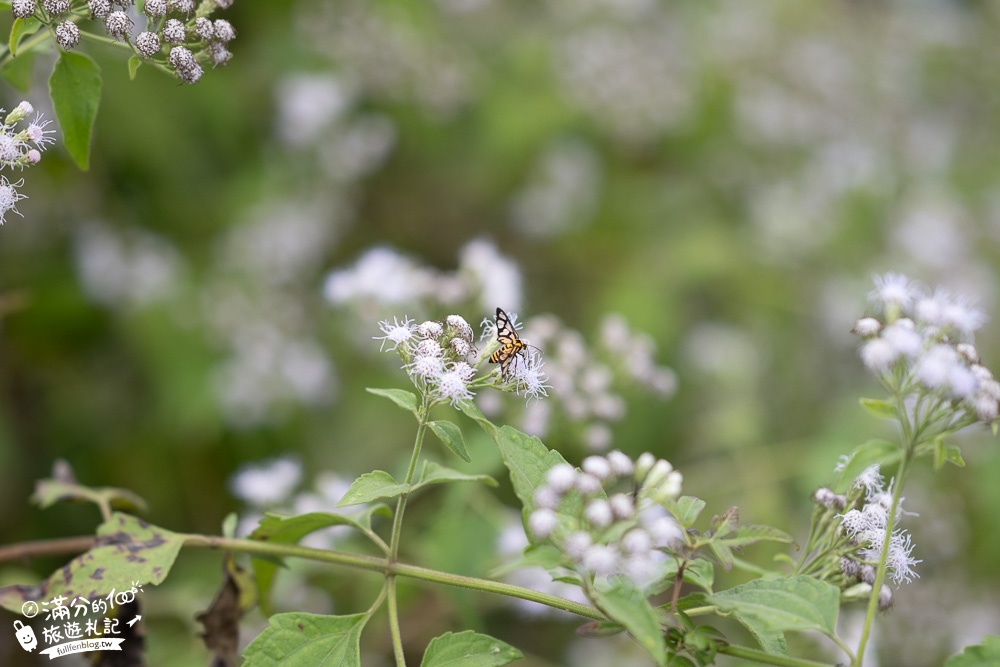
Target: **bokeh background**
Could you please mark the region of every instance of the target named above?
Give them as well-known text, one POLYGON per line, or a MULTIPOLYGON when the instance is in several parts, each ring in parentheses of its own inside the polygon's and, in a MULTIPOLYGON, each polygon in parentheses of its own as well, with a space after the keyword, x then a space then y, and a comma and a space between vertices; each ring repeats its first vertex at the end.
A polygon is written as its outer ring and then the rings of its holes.
MULTIPOLYGON (((525 335, 544 350, 554 389, 546 402, 483 391, 477 398, 494 419, 530 430, 575 463, 592 451, 655 452, 684 472, 684 492, 708 500, 707 516, 738 504, 745 521, 774 524, 805 540, 813 488, 831 480, 837 459, 868 438, 894 435, 857 406, 859 396, 879 393, 858 360, 850 327, 865 312, 872 274, 891 270, 966 293, 996 317, 1000 242, 1000 14, 995 3, 951 0, 848 2, 659 2, 655 0, 288 0, 280 3, 239 0, 223 14, 238 30, 231 63, 188 87, 148 69, 131 82, 120 51, 87 44, 105 74, 90 171, 81 174, 58 147, 24 175, 28 196, 0 232, 0 544, 91 533, 100 517, 92 506, 33 507, 33 483, 64 458, 84 484, 128 487, 149 501, 148 521, 179 531, 218 533, 224 516, 237 511, 244 533, 261 511, 329 509, 356 474, 405 468, 414 428, 408 415, 363 389, 407 385, 395 356, 377 350, 380 318, 461 315, 475 325, 500 305, 528 323, 525 335)), ((921 579, 896 591, 896 608, 879 619, 871 664, 929 666, 1000 627, 998 442, 983 428, 960 438, 969 467, 917 472, 905 494, 921 579)), ((645 665, 647 659, 626 641, 577 639, 574 621, 469 593, 406 583, 402 627, 414 664, 431 636, 470 627, 506 639, 526 652, 525 665, 645 665)), ((513 498, 494 447, 458 415, 478 470, 502 479, 499 491, 468 487, 427 493, 407 513, 405 560, 483 577, 523 542, 513 498)), ((170 579, 144 595, 149 665, 209 664, 194 615, 208 606, 221 575, 219 554, 183 553, 170 579)), ((344 570, 296 565, 278 578, 277 608, 350 613, 368 608, 379 580, 344 570)), ((0 584, 36 582, 67 558, 0 564, 0 584)), ((50 56, 39 59, 30 93, 0 87, 4 108, 26 99, 44 111, 50 56)), ((364 665, 390 665, 389 635, 382 615, 363 635, 364 665)), ((994 320, 976 340, 985 365, 1000 369, 1000 329, 994 320)), ((837 659, 823 641, 802 637, 795 648, 818 658, 837 659)), ((7 633, 0 633, 0 664, 25 659, 7 633)), ((848 607, 841 618, 845 637, 856 631, 862 610, 848 607)), ((333 533, 316 542, 363 549, 348 536, 333 533)), ((266 622, 256 611, 245 620, 244 642, 266 622)), ((757 548, 743 555, 766 564, 780 550, 757 548)), ((432 444, 429 455, 458 468, 461 463, 432 444)), ((727 586, 751 576, 736 572, 721 577, 727 586)))

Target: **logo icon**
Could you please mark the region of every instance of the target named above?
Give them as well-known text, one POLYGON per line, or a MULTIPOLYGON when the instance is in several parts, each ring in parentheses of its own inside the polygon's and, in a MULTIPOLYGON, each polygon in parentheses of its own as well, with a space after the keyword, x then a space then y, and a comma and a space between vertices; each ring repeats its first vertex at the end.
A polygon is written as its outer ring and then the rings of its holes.
POLYGON ((19 643, 24 650, 30 652, 34 650, 37 646, 37 639, 31 626, 25 626, 21 620, 14 621, 15 635, 19 643))

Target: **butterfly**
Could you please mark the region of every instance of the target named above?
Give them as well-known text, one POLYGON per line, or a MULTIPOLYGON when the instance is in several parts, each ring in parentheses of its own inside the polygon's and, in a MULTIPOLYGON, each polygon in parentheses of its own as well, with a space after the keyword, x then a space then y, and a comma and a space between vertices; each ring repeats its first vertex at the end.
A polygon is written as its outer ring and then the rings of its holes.
POLYGON ((496 310, 495 327, 498 341, 502 346, 490 356, 489 361, 500 364, 501 377, 506 379, 510 377, 514 360, 520 355, 527 356, 527 347, 533 347, 520 338, 509 317, 499 306, 496 310))

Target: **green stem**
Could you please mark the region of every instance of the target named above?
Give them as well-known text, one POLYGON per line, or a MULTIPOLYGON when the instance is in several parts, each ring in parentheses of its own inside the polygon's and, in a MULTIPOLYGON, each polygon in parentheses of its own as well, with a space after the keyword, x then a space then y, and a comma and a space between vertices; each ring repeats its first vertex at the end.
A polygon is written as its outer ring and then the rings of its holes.
POLYGON ((405 667, 405 658, 399 621, 397 594, 395 583, 395 576, 390 574, 386 576, 386 585, 385 589, 387 593, 389 622, 394 654, 397 665, 405 667))
POLYGON ((761 664, 774 665, 778 667, 830 667, 830 664, 769 653, 755 649, 732 645, 727 645, 719 648, 719 653, 756 662, 761 664))
POLYGON ((852 663, 853 667, 860 667, 876 613, 878 609, 879 594, 885 578, 888 553, 896 517, 908 468, 913 455, 913 448, 912 443, 908 442, 895 480, 891 506, 888 512, 886 531, 882 544, 879 562, 869 601, 865 620, 857 651, 852 663))
POLYGON ((216 549, 248 554, 278 557, 294 557, 345 566, 372 572, 392 575, 507 596, 534 602, 594 620, 603 620, 607 618, 594 608, 549 594, 505 583, 453 574, 402 563, 392 563, 387 559, 371 556, 311 548, 295 544, 283 544, 236 538, 226 538, 196 534, 185 534, 184 547, 216 549))
MULTIPOLYGON (((394 515, 389 547, 388 562, 386 573, 386 583, 388 599, 388 614, 395 658, 397 667, 405 667, 405 658, 399 624, 396 584, 396 576, 390 571, 397 563, 402 526, 402 521, 409 493, 399 495, 394 515)), ((422 448, 426 428, 429 409, 429 402, 428 395, 425 391, 422 395, 422 403, 417 415, 418 426, 408 468, 404 481, 404 485, 411 485, 422 448)))

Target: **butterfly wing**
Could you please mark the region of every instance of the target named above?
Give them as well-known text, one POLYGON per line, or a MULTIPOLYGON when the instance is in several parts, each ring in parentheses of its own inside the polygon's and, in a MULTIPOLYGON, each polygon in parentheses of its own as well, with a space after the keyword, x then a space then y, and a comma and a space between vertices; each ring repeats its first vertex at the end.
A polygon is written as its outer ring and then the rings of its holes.
POLYGON ((496 311, 496 319, 495 324, 497 339, 504 348, 511 347, 515 347, 519 337, 508 316, 499 306, 496 311))
POLYGON ((499 306, 496 312, 496 332, 501 348, 492 355, 491 361, 500 364, 501 377, 506 378, 510 376, 515 359, 524 346, 508 316, 499 306))

